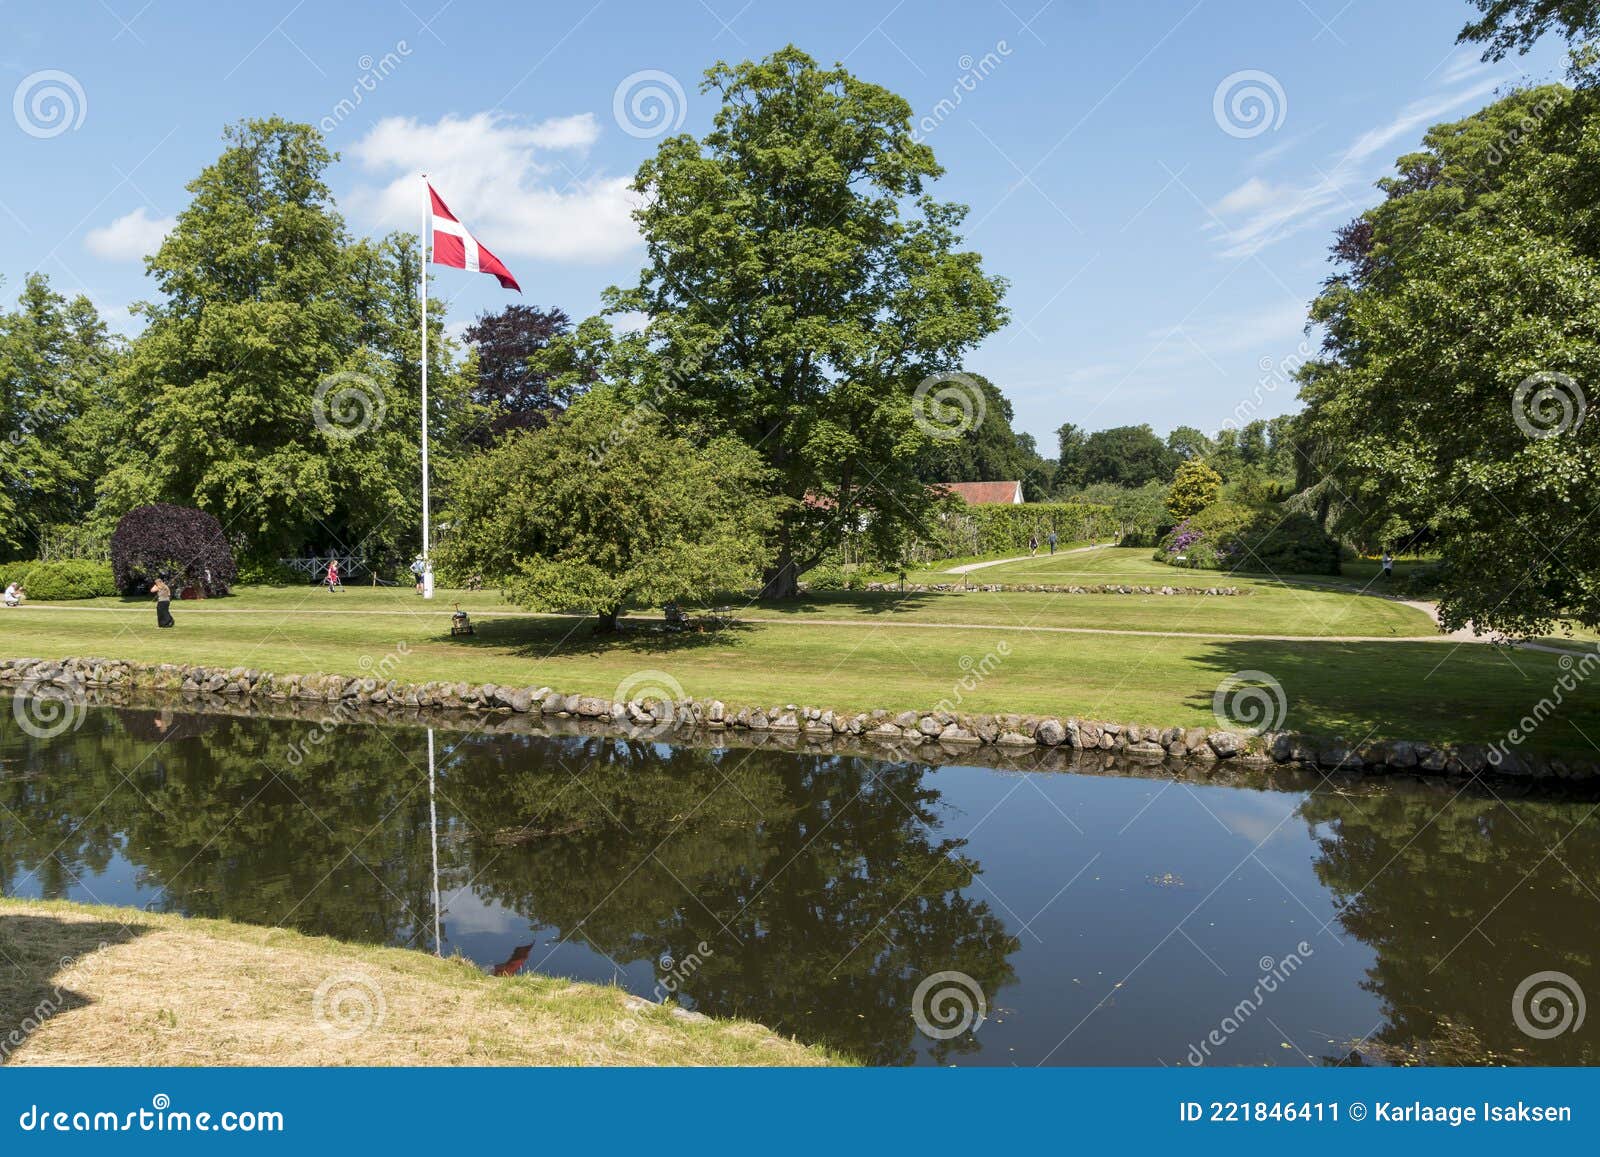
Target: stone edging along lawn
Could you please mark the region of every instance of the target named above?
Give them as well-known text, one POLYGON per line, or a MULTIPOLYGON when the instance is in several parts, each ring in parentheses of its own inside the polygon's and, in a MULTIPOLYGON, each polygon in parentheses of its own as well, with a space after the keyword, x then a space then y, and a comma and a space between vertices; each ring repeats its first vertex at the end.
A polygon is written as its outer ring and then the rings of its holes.
POLYGON ((1053 749, 1145 760, 1264 766, 1282 763, 1321 771, 1575 782, 1600 785, 1600 764, 1504 750, 1497 760, 1488 746, 1390 740, 1351 744, 1342 738, 1273 731, 1263 733, 1202 727, 1167 727, 1032 715, 872 710, 851 714, 791 704, 772 708, 731 707, 716 699, 634 700, 625 703, 548 688, 436 681, 414 684, 378 678, 319 674, 283 675, 240 667, 226 668, 94 658, 42 659, 0 659, 0 685, 53 689, 55 698, 72 697, 87 703, 89 689, 168 692, 227 699, 332 704, 327 723, 355 722, 367 711, 378 719, 391 712, 441 711, 551 718, 607 725, 624 736, 663 740, 700 731, 798 737, 808 742, 856 741, 889 755, 941 758, 983 748, 1006 754, 1053 749))
POLYGON ((1103 594, 1232 597, 1247 597, 1251 591, 1244 588, 1220 586, 1202 587, 1164 585, 1160 586, 1128 584, 1097 584, 1085 585, 994 583, 905 583, 875 581, 866 583, 863 589, 869 592, 915 593, 976 591, 989 592, 1020 592, 1098 595, 1103 594))

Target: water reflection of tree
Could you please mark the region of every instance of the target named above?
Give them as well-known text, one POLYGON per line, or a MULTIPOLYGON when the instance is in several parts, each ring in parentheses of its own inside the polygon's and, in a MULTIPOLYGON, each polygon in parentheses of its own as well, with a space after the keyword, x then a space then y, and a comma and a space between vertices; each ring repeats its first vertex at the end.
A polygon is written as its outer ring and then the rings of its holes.
POLYGON ((1356 796, 1317 792, 1301 808, 1321 851, 1315 870, 1343 907, 1339 923, 1377 953, 1363 986, 1383 999, 1386 1021, 1368 1052, 1377 1058, 1405 1063, 1460 1064, 1484 1063, 1593 1064, 1600 1058, 1588 1030, 1538 1041, 1520 1032, 1512 1018, 1512 994, 1523 979, 1536 972, 1559 969, 1592 986, 1600 940, 1600 829, 1583 821, 1593 805, 1530 800, 1507 800, 1395 791, 1356 796))
POLYGON ((175 715, 156 728, 150 711, 90 711, 80 729, 46 742, 33 742, 0 785, 0 872, 9 891, 31 866, 45 896, 65 896, 76 881, 105 868, 118 851, 139 869, 139 883, 162 890, 152 906, 263 924, 289 923, 305 930, 377 942, 408 941, 429 912, 430 881, 426 847, 426 781, 387 737, 374 728, 342 728, 320 748, 306 745, 307 725, 236 717, 175 715))
MULTIPOLYGON (((921 976, 950 968, 970 974, 991 998, 1014 977, 1007 958, 1018 946, 987 906, 965 895, 979 866, 938 832, 938 793, 926 784, 926 766, 766 751, 717 751, 598 739, 462 738, 441 732, 440 813, 454 847, 445 891, 464 885, 620 962, 697 961, 677 981, 684 1001, 712 1014, 745 1016, 879 1064, 909 1061, 918 1041, 910 1000, 921 976)), ((148 713, 94 711, 78 731, 31 747, 0 781, 0 879, 10 891, 25 867, 35 867, 46 895, 64 895, 75 877, 103 869, 120 850, 171 909, 379 942, 411 942, 430 913, 426 783, 420 730, 340 727, 321 745, 306 744, 307 723, 210 716, 206 727, 177 725, 157 742, 148 713)), ((978 1047, 971 1036, 940 1044, 937 1058, 978 1047)))
MULTIPOLYGON (((514 840, 502 830, 498 856, 482 856, 477 891, 622 961, 697 960, 679 992, 708 1013, 745 1016, 879 1064, 909 1062, 917 1038, 910 997, 921 976, 948 968, 967 972, 991 995, 1014 977, 1006 957, 1018 946, 987 906, 964 895, 979 865, 961 853, 963 842, 936 836, 938 792, 925 784, 926 766, 747 749, 723 752, 593 740, 566 742, 555 773, 453 777, 448 790, 467 815, 513 817, 541 836, 514 840)), ((938 1057, 977 1047, 971 1035, 941 1044, 938 1057)))

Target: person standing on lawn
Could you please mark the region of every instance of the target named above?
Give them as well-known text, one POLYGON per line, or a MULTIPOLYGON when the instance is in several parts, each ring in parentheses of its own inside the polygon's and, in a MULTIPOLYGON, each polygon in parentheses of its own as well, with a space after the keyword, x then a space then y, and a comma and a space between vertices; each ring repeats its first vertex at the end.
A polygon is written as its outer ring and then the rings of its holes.
POLYGON ((1049 554, 1053 556, 1056 552, 1058 541, 1057 533, 1052 528, 1047 537, 1047 541, 1049 549, 1049 554))
POLYGON ((328 591, 332 593, 342 588, 339 566, 337 558, 330 560, 326 570, 326 583, 328 591))
POLYGON ((1385 580, 1393 580, 1393 558, 1389 551, 1385 549, 1381 559, 1382 575, 1385 580))
POLYGON ((167 573, 161 573, 149 591, 155 595, 156 601, 157 623, 158 628, 170 628, 174 626, 175 622, 170 612, 170 603, 172 596, 167 573))

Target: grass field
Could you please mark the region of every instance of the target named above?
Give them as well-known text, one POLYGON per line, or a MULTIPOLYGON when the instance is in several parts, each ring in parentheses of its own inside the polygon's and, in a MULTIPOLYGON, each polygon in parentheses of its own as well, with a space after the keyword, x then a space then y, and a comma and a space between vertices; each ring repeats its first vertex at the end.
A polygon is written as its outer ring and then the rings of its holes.
MULTIPOLYGON (((508 608, 495 592, 447 592, 425 604, 409 590, 357 588, 336 596, 311 588, 246 588, 230 599, 176 604, 177 629, 158 632, 150 603, 109 600, 0 610, 1 652, 8 656, 111 656, 138 660, 239 665, 281 672, 362 674, 394 654, 393 677, 411 682, 439 679, 549 685, 568 691, 612 697, 625 680, 642 671, 661 672, 690 695, 761 707, 793 702, 845 710, 928 708, 947 700, 970 712, 1018 711, 1165 725, 1213 725, 1212 696, 1223 678, 1241 670, 1264 671, 1284 685, 1288 728, 1348 737, 1493 742, 1548 695, 1563 670, 1557 656, 1440 639, 1425 613, 1402 604, 1341 591, 1255 579, 1249 595, 1236 598, 1019 593, 841 594, 739 608, 746 621, 725 630, 672 635, 641 626, 614 637, 596 637, 585 618, 528 616, 508 608), (449 637, 449 613, 458 599, 474 616, 476 636, 449 637), (979 665, 993 669, 972 689, 959 686, 979 665)), ((1581 686, 1528 740, 1529 750, 1594 754, 1588 736, 1600 739, 1600 688, 1581 686)), ((1149 552, 1109 550, 1054 560, 1061 571, 1144 578, 1149 552)))
POLYGON ((464 960, 441 960, 414 950, 354 945, 296 932, 106 907, 0 898, 0 1026, 0 1063, 23 1065, 412 1065, 813 1065, 837 1063, 827 1052, 789 1041, 755 1024, 678 1018, 664 1007, 633 1004, 622 990, 539 976, 494 978, 464 960))

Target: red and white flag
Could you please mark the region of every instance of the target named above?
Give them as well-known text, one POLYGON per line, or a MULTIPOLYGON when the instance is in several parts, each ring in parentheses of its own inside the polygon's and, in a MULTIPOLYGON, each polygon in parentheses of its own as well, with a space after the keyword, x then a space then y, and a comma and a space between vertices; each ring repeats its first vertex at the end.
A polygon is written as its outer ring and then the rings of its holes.
POLYGON ((433 233, 432 263, 494 275, 502 287, 520 291, 520 286, 503 263, 486 248, 482 246, 452 213, 429 182, 428 189, 431 200, 431 226, 433 233))

